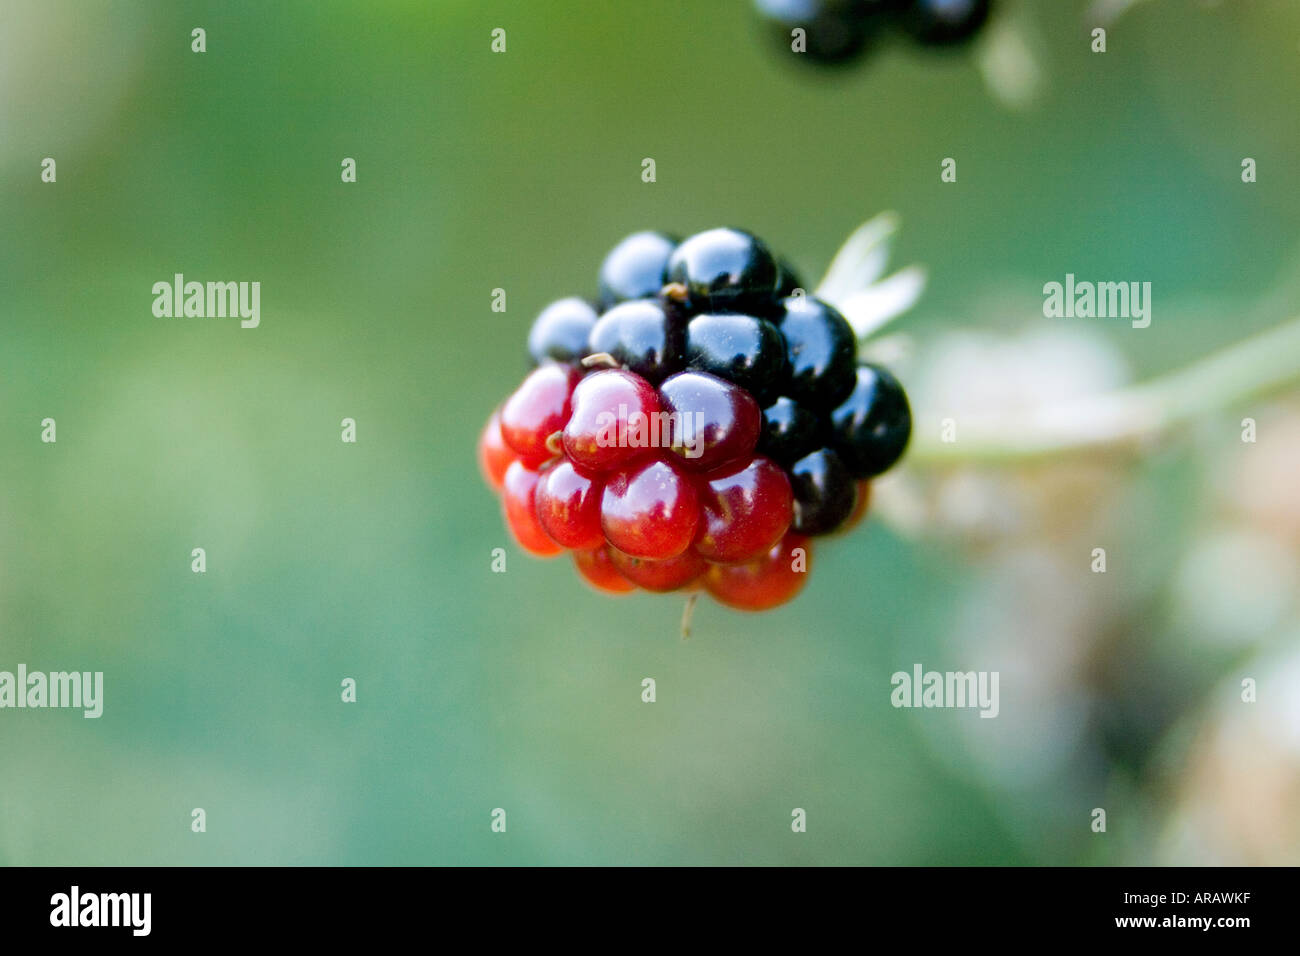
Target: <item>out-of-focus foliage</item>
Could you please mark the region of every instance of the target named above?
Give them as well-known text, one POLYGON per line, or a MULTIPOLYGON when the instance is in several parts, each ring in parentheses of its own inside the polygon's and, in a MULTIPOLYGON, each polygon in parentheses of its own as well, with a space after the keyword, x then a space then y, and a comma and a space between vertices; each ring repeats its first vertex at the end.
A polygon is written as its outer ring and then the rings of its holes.
POLYGON ((595 596, 561 563, 532 561, 512 547, 473 462, 474 437, 493 405, 521 376, 528 323, 549 300, 591 292, 604 250, 633 229, 753 228, 815 277, 853 227, 884 208, 901 215, 895 262, 927 266, 926 296, 896 327, 913 338, 908 368, 925 428, 944 407, 1165 371, 1281 319, 1296 306, 1278 277, 1293 267, 1300 171, 1299 9, 1288 3, 1139 3, 1111 25, 1107 54, 1090 54, 1083 1, 1003 4, 1044 74, 1033 102, 1000 103, 972 58, 888 50, 861 69, 820 76, 767 45, 747 3, 403 2, 90 4, 68 0, 10 0, 0 21, 0 666, 104 671, 105 714, 0 711, 0 863, 947 863, 1296 862, 1296 404, 1232 410, 1140 455, 1010 471, 906 469, 860 532, 820 548, 812 581, 796 604, 756 618, 702 605, 689 644, 678 641, 676 598, 595 596), (890 675, 919 662, 929 669, 1001 671, 1001 715, 892 709, 890 675), (151 285, 180 271, 197 280, 260 280, 262 325, 153 317, 151 285), (1041 286, 1065 277, 1153 282, 1153 324, 1042 318, 1041 286), (1258 680, 1259 703, 1240 703, 1241 678, 1258 680), (1108 808, 1109 832, 1090 833, 1092 808, 1108 808), (1243 416, 1258 419, 1258 443, 1238 440, 1243 416), (191 548, 207 548, 208 573, 190 573, 191 548), (490 550, 508 549, 508 573, 490 573, 490 550), (44 417, 58 419, 58 444, 39 442, 44 417), (494 807, 510 814, 505 837, 488 829, 494 807), (342 678, 358 680, 357 704, 339 702, 342 678), (1241 183, 1241 158, 1258 160, 1259 182, 1241 183), (808 810, 808 833, 790 833, 792 808, 808 810), (44 156, 57 158, 57 184, 39 182, 44 156), (357 445, 339 442, 342 418, 357 420, 357 445), (358 183, 340 183, 342 158, 357 159, 358 183), (192 808, 207 810, 208 833, 189 832, 192 808), (1092 548, 1107 548, 1108 572, 1090 572, 1092 548), (939 182, 944 157, 957 159, 957 183, 939 182), (657 703, 641 703, 642 678, 657 679, 657 703), (207 29, 207 53, 189 51, 195 26, 207 29), (495 27, 507 29, 507 53, 489 52, 495 27), (508 311, 489 310, 494 288, 507 289, 508 311), (641 182, 642 158, 656 159, 657 182, 641 182))

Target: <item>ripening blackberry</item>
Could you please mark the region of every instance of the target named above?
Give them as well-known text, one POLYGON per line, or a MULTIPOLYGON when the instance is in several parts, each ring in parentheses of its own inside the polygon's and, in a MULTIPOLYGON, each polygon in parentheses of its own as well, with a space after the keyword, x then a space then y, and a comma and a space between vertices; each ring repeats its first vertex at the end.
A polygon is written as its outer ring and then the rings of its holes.
POLYGON ((534 369, 491 416, 479 439, 478 462, 488 484, 501 495, 507 526, 522 549, 542 557, 570 552, 582 579, 602 593, 702 591, 731 607, 758 611, 792 600, 806 581, 813 538, 847 531, 861 520, 869 501, 870 481, 901 458, 911 432, 911 413, 903 387, 884 367, 858 362, 856 334, 838 309, 806 292, 793 268, 751 233, 729 228, 708 230, 677 242, 662 232, 637 232, 618 243, 601 264, 594 298, 561 298, 541 311, 527 338, 534 369))
POLYGON ((840 66, 857 61, 878 44, 889 30, 923 47, 940 48, 961 46, 973 38, 989 18, 993 0, 754 0, 758 13, 780 47, 807 62, 825 66, 840 66))

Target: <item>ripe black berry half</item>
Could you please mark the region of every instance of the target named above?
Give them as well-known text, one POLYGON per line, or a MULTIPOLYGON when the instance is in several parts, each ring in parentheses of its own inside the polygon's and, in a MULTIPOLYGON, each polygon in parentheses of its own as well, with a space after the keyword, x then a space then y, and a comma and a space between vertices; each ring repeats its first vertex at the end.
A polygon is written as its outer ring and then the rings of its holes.
POLYGON ((789 472, 794 498, 794 515, 790 530, 800 534, 811 535, 827 534, 834 530, 853 513, 856 503, 856 484, 847 467, 834 450, 823 448, 803 457, 792 465, 789 472))
POLYGON ((776 326, 763 318, 733 313, 709 313, 691 318, 686 331, 686 357, 688 367, 707 372, 728 380, 749 391, 761 406, 768 404, 783 392, 788 376, 785 342, 776 326))
POLYGON ((899 25, 920 44, 931 46, 944 46, 962 43, 972 37, 986 21, 990 12, 991 0, 902 0, 897 16, 899 25))
POLYGON ((631 234, 618 243, 603 261, 599 275, 599 300, 602 309, 607 309, 621 301, 657 296, 665 282, 665 272, 668 260, 677 244, 675 239, 658 232, 643 231, 631 234))
POLYGON ((589 354, 605 352, 631 371, 654 384, 683 368, 685 345, 684 320, 657 299, 640 299, 618 304, 602 315, 591 330, 587 346, 589 354))
POLYGON ((588 353, 586 349, 590 333, 597 320, 596 312, 589 303, 579 298, 572 297, 559 300, 546 307, 533 323, 528 336, 528 351, 534 362, 539 363, 547 359, 568 363, 576 362, 588 353))
POLYGON ((782 300, 794 294, 795 289, 806 289, 796 271, 785 259, 778 261, 778 276, 775 298, 782 300))
POLYGON ((720 228, 693 235, 677 246, 668 262, 666 278, 669 283, 679 283, 686 288, 686 302, 692 312, 761 310, 770 304, 777 285, 777 265, 767 246, 757 237, 736 229, 720 228))
POLYGON ((827 426, 820 416, 789 398, 782 396, 764 410, 758 448, 759 452, 771 458, 787 468, 799 459, 825 445, 827 438, 827 426))
POLYGON ((909 440, 911 428, 911 413, 906 395, 901 385, 890 372, 882 367, 865 364, 858 367, 854 391, 831 415, 833 444, 856 479, 870 478, 887 470, 900 458, 909 440))
POLYGON ((791 377, 785 393, 813 410, 827 412, 839 405, 854 389, 857 345, 853 330, 841 314, 831 306, 812 297, 798 296, 784 300, 777 322, 785 343, 791 377))

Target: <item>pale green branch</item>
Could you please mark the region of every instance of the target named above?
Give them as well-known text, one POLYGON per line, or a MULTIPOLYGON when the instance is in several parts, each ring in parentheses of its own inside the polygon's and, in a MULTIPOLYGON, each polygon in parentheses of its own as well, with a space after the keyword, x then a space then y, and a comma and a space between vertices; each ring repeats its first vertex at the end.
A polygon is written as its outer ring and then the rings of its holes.
POLYGON ((955 422, 955 441, 945 443, 938 432, 916 431, 906 460, 918 465, 988 461, 1016 461, 1070 453, 1118 449, 1140 444, 1206 414, 1258 399, 1300 380, 1300 316, 1215 353, 1184 368, 1133 386, 1014 413, 983 417, 962 417, 958 410, 949 415, 955 422))

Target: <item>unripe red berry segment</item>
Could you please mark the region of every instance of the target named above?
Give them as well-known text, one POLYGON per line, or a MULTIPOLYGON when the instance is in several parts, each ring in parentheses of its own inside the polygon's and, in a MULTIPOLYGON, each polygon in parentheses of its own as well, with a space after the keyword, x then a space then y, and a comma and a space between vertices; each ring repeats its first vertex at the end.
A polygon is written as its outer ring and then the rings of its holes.
POLYGON ((700 485, 701 519, 695 544, 695 551, 710 561, 722 563, 743 563, 764 555, 786 532, 793 517, 793 497, 789 480, 783 470, 771 460, 761 456, 754 458, 743 467, 711 475, 700 485))
POLYGON ((539 525, 557 544, 569 549, 591 549, 604 544, 600 521, 600 509, 602 486, 600 481, 583 473, 568 460, 562 460, 547 468, 541 474, 534 496, 539 525))
POLYGON ((607 544, 597 548, 588 550, 575 550, 573 554, 574 564, 581 575, 595 590, 618 595, 636 590, 636 585, 623 576, 611 560, 611 554, 607 544))
POLYGON ((548 361, 530 373, 518 389, 507 401, 500 413, 500 427, 505 444, 514 450, 525 464, 535 467, 555 456, 555 452, 548 444, 551 435, 562 430, 569 419, 571 396, 581 377, 577 368, 548 361))
POLYGON ((739 610, 756 611, 765 610, 792 600, 802 588, 811 569, 811 544, 807 538, 792 534, 785 537, 760 558, 745 564, 733 565, 711 565, 703 578, 707 592, 722 603, 739 610))
POLYGON ((633 465, 610 476, 603 491, 601 509, 601 524, 607 541, 616 548, 633 557, 661 560, 676 557, 691 545, 701 516, 696 487, 687 474, 669 460, 660 458, 633 465))
POLYGON ((535 493, 540 474, 516 460, 507 468, 503 488, 503 507, 507 525, 521 547, 534 555, 546 557, 561 553, 563 549, 544 530, 538 520, 535 504, 535 493))
POLYGON ((572 414, 563 427, 562 443, 566 455, 577 464, 594 472, 605 472, 644 456, 654 450, 653 442, 661 425, 659 397, 647 381, 628 371, 608 369, 592 373, 579 383, 573 394, 572 414))
POLYGON ((659 395, 662 408, 669 413, 672 426, 671 450, 687 469, 700 472, 711 471, 734 461, 747 459, 753 452, 758 440, 762 423, 762 414, 754 397, 738 386, 708 373, 688 371, 670 377, 660 386, 659 395))
POLYGON ((516 453, 506 445, 501 435, 499 413, 494 411, 479 438, 477 449, 480 470, 491 488, 498 492, 502 489, 506 470, 516 458, 516 453))
POLYGON ((697 554, 689 550, 675 557, 659 561, 633 557, 615 549, 610 549, 611 561, 624 577, 646 590, 656 592, 668 592, 681 589, 697 581, 708 567, 707 562, 697 554))

